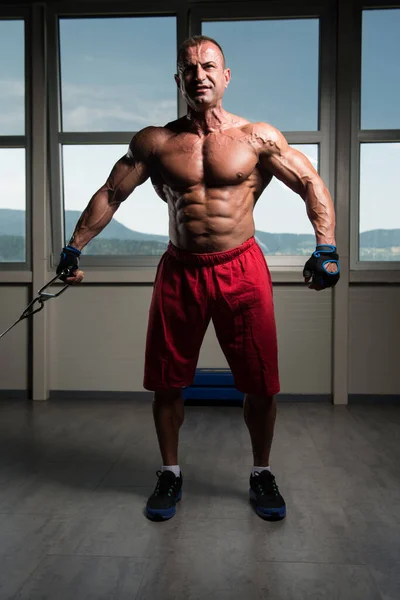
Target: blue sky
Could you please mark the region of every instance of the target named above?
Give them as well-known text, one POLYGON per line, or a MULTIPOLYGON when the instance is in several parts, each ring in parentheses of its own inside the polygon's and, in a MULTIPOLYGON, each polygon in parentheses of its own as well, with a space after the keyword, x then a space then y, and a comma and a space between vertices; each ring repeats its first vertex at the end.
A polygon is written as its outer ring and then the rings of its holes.
MULTIPOLYGON (((149 124, 163 124, 176 117, 176 88, 174 80, 176 53, 175 18, 62 19, 60 26, 63 111, 64 131, 135 131, 149 124)), ((224 99, 225 108, 249 119, 266 121, 282 130, 315 130, 317 126, 318 21, 314 19, 205 23, 202 32, 216 38, 224 49, 228 65, 232 70, 232 80, 224 99)), ((400 128, 400 78, 399 74, 400 38, 400 10, 365 12, 363 18, 362 123, 365 128, 400 128)), ((396 179, 400 156, 400 144, 365 146, 361 156, 361 209, 360 230, 400 227, 398 183, 396 179)), ((22 134, 24 130, 23 113, 23 27, 21 22, 0 22, 0 54, 9 60, 0 62, 0 135, 22 134)), ((91 196, 105 180, 113 164, 125 151, 125 147, 106 146, 99 148, 65 147, 65 192, 67 208, 83 210, 91 196)), ((301 199, 275 180, 260 199, 254 211, 257 229, 274 232, 314 233, 301 199)), ((116 214, 117 219, 135 230, 167 234, 167 207, 155 194, 148 182, 132 195, 116 214)), ((24 208, 23 150, 0 150, 0 175, 3 185, 0 207, 24 208)), ((317 167, 317 146, 300 147, 317 167)))
POLYGON ((362 24, 363 29, 362 84, 361 127, 365 129, 400 129, 400 9, 392 10, 364 10, 362 24))

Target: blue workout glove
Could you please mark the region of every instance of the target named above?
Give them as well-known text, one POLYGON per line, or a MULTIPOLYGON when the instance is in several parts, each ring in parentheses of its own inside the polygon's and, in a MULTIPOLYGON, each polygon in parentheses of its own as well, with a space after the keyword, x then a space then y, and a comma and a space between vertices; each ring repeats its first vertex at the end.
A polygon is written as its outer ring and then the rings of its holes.
POLYGON ((305 264, 303 271, 303 275, 305 278, 312 277, 311 283, 314 283, 323 288, 334 287, 339 280, 340 276, 339 256, 336 252, 336 246, 330 245, 317 245, 316 250, 305 264), (329 262, 337 263, 337 271, 333 273, 328 272, 324 266, 329 262))
POLYGON ((79 268, 79 258, 82 252, 76 248, 72 246, 68 245, 62 249, 60 256, 60 261, 55 273, 59 274, 68 269, 70 274, 60 276, 60 278, 63 282, 68 277, 73 275, 73 272, 79 268))

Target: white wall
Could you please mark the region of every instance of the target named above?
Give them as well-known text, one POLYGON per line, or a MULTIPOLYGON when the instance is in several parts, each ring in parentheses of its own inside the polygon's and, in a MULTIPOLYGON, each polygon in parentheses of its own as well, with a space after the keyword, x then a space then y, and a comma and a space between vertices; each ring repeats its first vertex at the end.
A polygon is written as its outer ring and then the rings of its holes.
POLYGON ((83 284, 68 290, 49 306, 49 390, 79 390, 134 391, 143 390, 142 385, 147 318, 152 290, 152 286, 129 286, 121 285, 87 286, 83 284))
MULTIPOLYGON (((8 333, 0 339, 0 390, 27 390, 28 386, 28 322, 26 319, 19 323, 8 333)), ((19 318, 22 312, 27 307, 28 301, 28 290, 26 286, 22 285, 10 286, 0 285, 0 334, 19 318)))
POLYGON ((378 287, 366 286, 350 287, 349 324, 349 393, 366 394, 400 394, 400 285, 378 287))

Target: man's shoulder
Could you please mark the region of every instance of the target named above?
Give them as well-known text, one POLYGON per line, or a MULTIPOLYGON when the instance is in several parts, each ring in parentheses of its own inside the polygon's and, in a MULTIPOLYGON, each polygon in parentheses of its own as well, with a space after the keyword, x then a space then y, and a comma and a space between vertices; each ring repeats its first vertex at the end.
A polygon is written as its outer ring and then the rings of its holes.
POLYGON ((272 153, 282 150, 287 144, 286 140, 282 133, 275 127, 268 123, 264 122, 252 122, 245 126, 245 130, 252 144, 259 153, 272 153))
POLYGON ((130 143, 129 148, 130 152, 136 156, 147 157, 153 154, 156 154, 158 149, 170 134, 169 133, 165 126, 148 126, 137 132, 133 137, 130 143))
POLYGON ((269 140, 273 140, 277 139, 283 135, 277 128, 270 124, 266 122, 250 122, 244 126, 248 132, 254 135, 254 136, 258 136, 266 141, 269 140))
POLYGON ((132 143, 139 145, 145 145, 153 144, 165 137, 166 132, 165 127, 161 126, 147 126, 141 130, 136 133, 132 139, 132 143))

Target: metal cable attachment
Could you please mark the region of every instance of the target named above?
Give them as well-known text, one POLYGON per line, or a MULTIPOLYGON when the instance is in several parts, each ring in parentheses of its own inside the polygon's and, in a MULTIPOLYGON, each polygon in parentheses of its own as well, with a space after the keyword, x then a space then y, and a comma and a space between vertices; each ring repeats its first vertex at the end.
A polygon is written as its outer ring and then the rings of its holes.
POLYGON ((57 293, 51 293, 44 291, 52 285, 55 281, 63 276, 68 277, 72 271, 70 269, 66 269, 59 273, 53 278, 38 291, 38 295, 33 299, 22 313, 20 317, 7 329, 2 333, 0 335, 0 339, 7 333, 18 323, 22 320, 31 316, 36 313, 41 311, 44 307, 44 303, 49 299, 57 297, 65 291, 70 285, 68 284, 64 285, 57 293), (34 308, 37 302, 40 306, 34 308))

